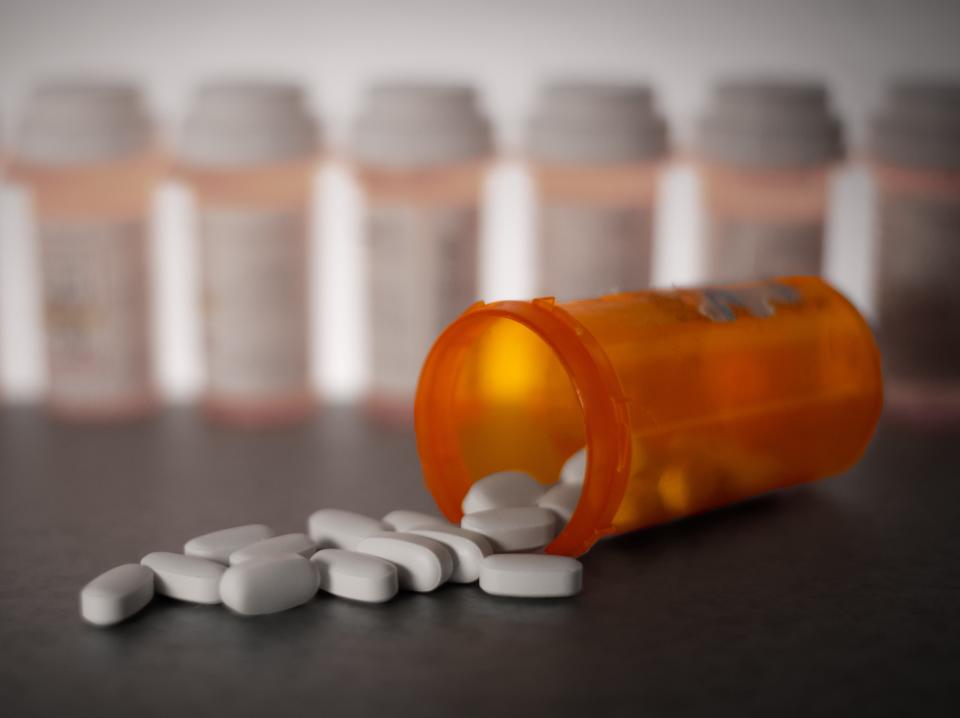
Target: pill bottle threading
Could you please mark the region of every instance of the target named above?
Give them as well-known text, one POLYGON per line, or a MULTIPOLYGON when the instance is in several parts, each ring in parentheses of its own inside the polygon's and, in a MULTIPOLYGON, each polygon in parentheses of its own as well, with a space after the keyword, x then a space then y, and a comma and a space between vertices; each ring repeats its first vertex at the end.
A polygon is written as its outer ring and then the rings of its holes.
POLYGON ((529 123, 526 154, 537 193, 537 271, 539 292, 562 300, 594 296, 610 292, 643 289, 651 284, 656 185, 668 151, 666 123, 654 108, 653 93, 647 85, 590 81, 559 81, 545 87, 529 123))
POLYGON ((295 84, 271 81, 232 80, 210 83, 200 89, 184 127, 178 174, 188 183, 196 199, 197 230, 201 268, 201 293, 206 375, 203 406, 210 418, 234 425, 256 427, 300 421, 313 412, 316 402, 311 383, 310 338, 310 237, 313 184, 319 158, 318 129, 308 111, 302 90, 295 84))
POLYGON ((166 159, 156 140, 137 87, 125 82, 69 79, 48 82, 38 87, 27 103, 11 175, 29 188, 36 221, 43 308, 45 353, 48 377, 45 402, 53 416, 80 421, 112 421, 141 416, 154 410, 158 403, 153 374, 150 310, 149 221, 155 187, 166 168, 166 159))
POLYGON ((732 281, 788 274, 821 274, 823 267, 825 231, 830 175, 843 154, 840 124, 830 110, 826 88, 816 83, 776 80, 728 80, 718 84, 710 106, 700 125, 694 162, 699 171, 707 229, 702 271, 708 281, 732 281))
POLYGON ((460 502, 473 482, 497 470, 525 469, 546 485, 555 481, 566 458, 585 445, 589 460, 582 495, 571 520, 547 549, 547 553, 580 555, 598 539, 666 522, 844 470, 860 456, 872 434, 883 403, 879 356, 867 323, 844 297, 816 277, 798 277, 704 289, 625 293, 559 305, 552 298, 475 304, 440 336, 424 364, 416 400, 417 443, 426 483, 443 514, 453 522, 461 518, 460 502))
POLYGON ((417 373, 434 338, 467 306, 477 299, 481 196, 493 149, 489 124, 478 108, 476 95, 470 86, 425 82, 387 82, 372 87, 356 123, 349 160, 361 185, 366 204, 365 239, 370 381, 365 402, 370 414, 395 423, 411 420, 417 373))
POLYGON ((960 261, 960 83, 915 79, 898 81, 891 87, 886 105, 872 123, 868 163, 875 182, 877 207, 877 257, 875 265, 874 299, 891 411, 900 418, 926 424, 944 425, 960 423, 960 283, 956 280, 960 261))

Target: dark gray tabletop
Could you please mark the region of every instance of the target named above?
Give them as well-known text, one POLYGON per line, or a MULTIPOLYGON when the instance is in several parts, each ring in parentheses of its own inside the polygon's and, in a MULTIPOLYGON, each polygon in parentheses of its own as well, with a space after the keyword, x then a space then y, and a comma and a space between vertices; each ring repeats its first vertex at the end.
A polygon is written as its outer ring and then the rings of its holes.
POLYGON ((0 714, 7 716, 123 715, 128 716, 559 715, 960 715, 960 438, 883 425, 864 461, 848 475, 793 489, 699 518, 606 541, 585 557, 585 589, 574 600, 530 601, 485 596, 476 587, 447 586, 430 595, 402 594, 387 606, 365 606, 322 596, 300 609, 256 619, 241 618, 220 607, 193 606, 159 598, 137 618, 106 631, 83 624, 77 612, 78 590, 99 572, 156 550, 177 550, 192 535, 247 522, 266 522, 281 531, 302 530, 308 512, 327 505, 380 515, 393 508, 431 509, 431 500, 421 485, 412 432, 371 425, 350 409, 330 409, 307 426, 264 434, 211 427, 190 411, 173 411, 138 425, 107 428, 62 426, 29 409, 0 412, 0 714))

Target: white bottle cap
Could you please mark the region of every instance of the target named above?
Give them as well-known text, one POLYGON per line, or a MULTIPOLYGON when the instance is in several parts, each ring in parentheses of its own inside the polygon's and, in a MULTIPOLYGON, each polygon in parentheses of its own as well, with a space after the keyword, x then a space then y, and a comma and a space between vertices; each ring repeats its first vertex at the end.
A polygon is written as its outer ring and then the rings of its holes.
POLYGON ((828 163, 841 157, 844 149, 840 122, 830 108, 827 89, 822 83, 788 80, 736 79, 721 82, 715 87, 711 103, 699 126, 699 150, 708 161, 738 166, 761 168, 797 168, 828 163))
POLYGON ((456 84, 401 82, 390 82, 375 86, 368 92, 365 105, 354 126, 353 141, 353 155, 362 164, 397 169, 410 169, 472 161, 489 156, 494 151, 490 124, 479 108, 476 93, 471 86, 456 84))
POLYGON ((53 80, 38 86, 29 99, 19 129, 17 153, 21 161, 31 164, 62 165, 94 163, 114 160, 134 154, 147 148, 153 140, 153 129, 139 89, 133 84, 117 80, 53 80))
POLYGON ((233 168, 281 162, 309 156, 318 150, 319 132, 316 122, 308 111, 303 89, 295 84, 267 81, 228 80, 206 84, 199 89, 186 119, 180 146, 180 158, 186 165, 216 168, 233 168))
POLYGON ((914 79, 901 81, 892 86, 886 107, 874 118, 870 142, 872 152, 877 159, 886 163, 926 169, 955 170, 960 169, 960 86, 959 82, 914 79))
POLYGON ((540 99, 528 126, 528 151, 533 159, 564 164, 604 164, 657 160, 668 152, 668 133, 665 121, 655 108, 652 90, 647 85, 592 82, 559 82, 547 86, 541 93, 540 99))

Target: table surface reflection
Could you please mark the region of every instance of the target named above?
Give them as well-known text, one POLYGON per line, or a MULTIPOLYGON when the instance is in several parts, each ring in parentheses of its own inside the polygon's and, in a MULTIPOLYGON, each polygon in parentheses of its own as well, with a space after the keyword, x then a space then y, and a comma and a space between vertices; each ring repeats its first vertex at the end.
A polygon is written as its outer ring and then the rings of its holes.
POLYGON ((309 511, 327 505, 380 515, 393 508, 434 509, 421 483, 412 430, 377 425, 349 406, 324 410, 308 425, 256 434, 211 426, 191 410, 175 409, 139 424, 88 428, 52 422, 31 407, 0 411, 0 712, 8 716, 34 715, 245 716, 314 715, 781 715, 950 715, 960 704, 960 434, 925 433, 885 421, 862 463, 845 475, 789 490, 711 514, 604 542, 584 558, 586 588, 575 600, 531 601, 486 596, 474 586, 447 586, 430 595, 402 594, 390 604, 371 607, 321 596, 304 607, 272 616, 244 620, 220 607, 193 606, 158 598, 141 616, 110 630, 85 626, 77 612, 78 589, 99 572, 156 550, 178 551, 187 537, 241 523, 265 522, 280 532, 303 530, 309 511))

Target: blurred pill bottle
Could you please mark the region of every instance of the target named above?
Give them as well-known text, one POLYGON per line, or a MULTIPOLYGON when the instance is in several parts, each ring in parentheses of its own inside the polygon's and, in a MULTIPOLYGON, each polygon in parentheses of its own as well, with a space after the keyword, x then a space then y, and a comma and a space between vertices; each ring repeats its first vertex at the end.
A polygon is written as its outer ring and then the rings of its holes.
POLYGON ((441 510, 452 522, 461 519, 461 501, 473 482, 501 469, 522 469, 546 484, 556 481, 565 460, 586 445, 588 461, 582 494, 572 518, 546 552, 581 555, 601 536, 619 534, 691 515, 774 490, 841 472, 859 458, 872 436, 882 405, 881 360, 868 324, 844 297, 818 277, 794 277, 696 289, 624 293, 560 304, 551 299, 476 303, 441 334, 424 363, 416 398, 416 434, 425 481, 441 510))
POLYGON ((549 85, 543 90, 528 126, 527 153, 538 194, 538 293, 564 300, 597 296, 615 291, 643 289, 650 286, 657 178, 668 151, 667 125, 655 108, 652 90, 644 85, 589 82, 566 82, 549 85))
POLYGON ((41 273, 42 303, 48 383, 45 400, 54 415, 79 420, 122 419, 146 413, 156 405, 152 363, 149 248, 153 194, 165 167, 140 91, 133 84, 111 81, 61 80, 39 85, 28 99, 19 129, 13 173, 31 192, 41 273))
POLYGON ((815 275, 822 273, 830 173, 842 155, 841 126, 829 106, 827 89, 820 84, 799 81, 745 80, 720 81, 699 127, 696 158, 706 210, 706 244, 704 250, 704 271, 707 281, 728 281, 791 274, 815 275))
POLYGON ((960 82, 905 81, 892 86, 885 107, 874 119, 871 136, 870 163, 877 189, 877 231, 878 253, 875 277, 876 311, 891 408, 906 416, 937 421, 960 419, 960 174, 960 82))
POLYGON ((478 265, 481 195, 493 148, 489 123, 480 110, 474 88, 456 84, 397 82, 373 86, 353 130, 352 162, 366 197, 365 235, 370 347, 370 381, 367 405, 373 414, 390 419, 412 419, 413 398, 420 369, 430 345, 442 329, 478 298, 478 265))
POLYGON ((281 82, 234 80, 205 84, 197 92, 184 124, 179 152, 179 174, 193 190, 196 202, 205 365, 204 408, 211 417, 231 424, 266 425, 300 420, 310 414, 315 406, 310 367, 309 256, 313 183, 318 163, 318 129, 299 86, 281 82))

